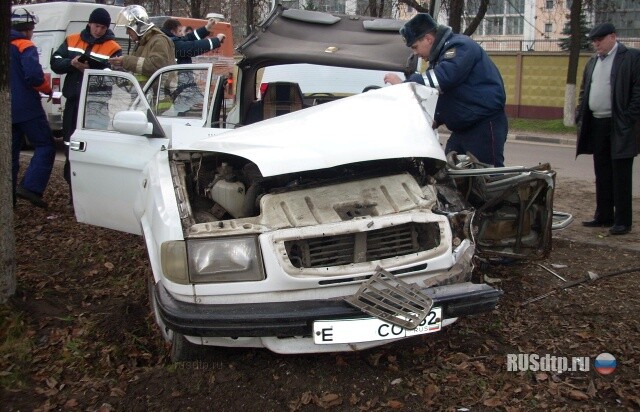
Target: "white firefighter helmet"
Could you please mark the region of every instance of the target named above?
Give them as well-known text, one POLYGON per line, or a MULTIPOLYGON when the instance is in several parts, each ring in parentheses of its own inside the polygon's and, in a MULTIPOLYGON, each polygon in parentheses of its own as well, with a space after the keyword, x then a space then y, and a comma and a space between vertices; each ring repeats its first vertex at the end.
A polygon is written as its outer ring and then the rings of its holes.
POLYGON ((24 8, 17 8, 12 11, 11 16, 11 22, 12 28, 19 31, 27 29, 32 29, 39 21, 38 17, 34 13, 29 11, 24 8))
POLYGON ((150 22, 146 11, 141 5, 130 5, 121 10, 115 21, 115 26, 123 26, 131 29, 139 36, 141 36, 155 25, 150 22))

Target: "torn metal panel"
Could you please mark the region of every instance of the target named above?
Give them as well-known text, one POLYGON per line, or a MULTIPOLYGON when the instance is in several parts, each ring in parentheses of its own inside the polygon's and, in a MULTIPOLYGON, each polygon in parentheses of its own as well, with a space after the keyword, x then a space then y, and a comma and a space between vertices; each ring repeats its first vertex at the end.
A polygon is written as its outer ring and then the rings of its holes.
POLYGON ((408 284, 378 266, 375 274, 368 280, 363 283, 356 294, 343 298, 347 302, 363 311, 384 321, 408 329, 415 329, 426 317, 433 305, 433 300, 422 292, 417 284, 408 284))

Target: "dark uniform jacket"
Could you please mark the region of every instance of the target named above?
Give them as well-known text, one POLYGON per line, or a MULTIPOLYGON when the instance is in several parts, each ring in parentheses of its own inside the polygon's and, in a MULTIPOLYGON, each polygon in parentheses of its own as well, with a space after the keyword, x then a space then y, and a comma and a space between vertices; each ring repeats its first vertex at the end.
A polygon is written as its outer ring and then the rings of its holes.
POLYGON ((162 29, 163 33, 169 37, 174 42, 176 59, 178 64, 185 64, 192 63, 192 57, 197 56, 220 47, 221 43, 217 37, 206 38, 210 33, 204 26, 182 37, 175 36, 174 34, 167 30, 162 29))
POLYGON ((108 66, 107 60, 111 57, 120 56, 122 53, 120 46, 115 40, 114 34, 109 28, 106 32, 105 35, 98 39, 92 37, 88 26, 79 33, 69 35, 52 56, 50 62, 51 67, 54 72, 58 74, 66 74, 62 92, 65 98, 69 99, 78 100, 82 85, 83 73, 79 70, 72 66, 71 62, 75 57, 85 53, 91 44, 93 44, 89 54, 96 59, 105 62, 105 66, 108 66))
POLYGON ((506 98, 503 81, 498 69, 486 53, 477 43, 467 36, 446 31, 442 36, 436 36, 436 42, 429 58, 429 68, 434 70, 441 93, 437 101, 435 120, 437 124, 445 124, 450 131, 462 131, 493 117, 504 113, 506 98))
POLYGON ((37 49, 33 42, 22 33, 11 29, 10 40, 10 75, 12 123, 20 123, 34 119, 45 115, 41 102, 40 92, 47 94, 51 93, 51 86, 48 79, 46 79, 42 68, 39 62, 39 58, 37 49))
MULTIPOLYGON (((618 42, 618 48, 614 58, 610 80, 612 96, 612 114, 613 130, 611 136, 611 159, 621 159, 634 157, 638 154, 640 145, 640 50, 626 47, 618 42)), ((576 156, 583 154, 594 154, 590 143, 589 134, 593 117, 588 102, 593 71, 598 57, 595 55, 587 63, 584 70, 579 100, 579 104, 576 114, 578 125, 578 140, 576 148, 576 156)))

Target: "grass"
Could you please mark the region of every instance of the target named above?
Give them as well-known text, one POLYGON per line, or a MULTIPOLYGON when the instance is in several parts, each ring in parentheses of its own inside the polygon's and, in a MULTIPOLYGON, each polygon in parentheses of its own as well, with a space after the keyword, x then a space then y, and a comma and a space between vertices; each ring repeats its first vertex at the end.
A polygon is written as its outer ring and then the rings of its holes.
POLYGON ((556 134, 575 134, 577 130, 576 126, 564 126, 563 119, 547 119, 543 120, 535 119, 513 118, 509 118, 509 131, 517 131, 540 132, 556 134))

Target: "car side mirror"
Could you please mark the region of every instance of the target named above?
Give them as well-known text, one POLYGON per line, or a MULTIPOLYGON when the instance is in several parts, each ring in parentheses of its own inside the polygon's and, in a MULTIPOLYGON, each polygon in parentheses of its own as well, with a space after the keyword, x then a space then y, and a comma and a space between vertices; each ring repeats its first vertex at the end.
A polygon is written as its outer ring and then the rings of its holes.
POLYGON ((147 116, 144 112, 136 111, 122 111, 115 114, 113 122, 113 126, 116 131, 122 133, 140 136, 153 133, 153 124, 147 120, 147 116))

